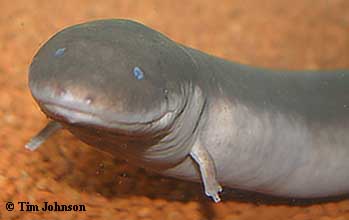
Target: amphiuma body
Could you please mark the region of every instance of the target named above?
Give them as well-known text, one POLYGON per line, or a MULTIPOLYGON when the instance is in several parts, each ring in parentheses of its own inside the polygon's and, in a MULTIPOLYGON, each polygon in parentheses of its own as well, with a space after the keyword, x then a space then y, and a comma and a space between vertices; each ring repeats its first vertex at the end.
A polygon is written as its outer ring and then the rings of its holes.
MULTIPOLYGON (((138 23, 125 20, 102 20, 74 26, 61 31, 49 40, 37 53, 30 68, 29 83, 33 96, 45 114, 83 141, 114 156, 166 175, 193 181, 203 181, 206 194, 219 202, 220 184, 274 195, 306 198, 330 196, 349 192, 349 137, 349 70, 327 71, 275 71, 247 66, 221 59, 174 42, 163 35, 138 23)), ((41 143, 35 137, 28 147, 33 149, 41 143)))

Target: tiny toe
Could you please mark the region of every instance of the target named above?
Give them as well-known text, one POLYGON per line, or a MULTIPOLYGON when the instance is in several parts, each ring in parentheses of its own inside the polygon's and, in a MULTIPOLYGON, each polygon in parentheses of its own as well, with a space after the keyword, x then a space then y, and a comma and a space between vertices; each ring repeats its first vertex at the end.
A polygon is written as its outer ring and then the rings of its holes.
POLYGON ((212 195, 211 196, 211 197, 215 203, 217 203, 221 201, 220 197, 219 196, 217 192, 216 194, 212 195))

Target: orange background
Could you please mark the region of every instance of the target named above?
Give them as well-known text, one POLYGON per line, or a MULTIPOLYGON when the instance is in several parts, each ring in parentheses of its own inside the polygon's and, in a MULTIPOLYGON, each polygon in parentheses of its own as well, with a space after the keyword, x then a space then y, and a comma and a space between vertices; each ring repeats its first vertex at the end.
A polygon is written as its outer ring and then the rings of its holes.
POLYGON ((290 1, 268 0, 226 0, 216 1, 210 0, 174 1, 152 0, 94 1, 90 0, 68 1, 46 1, 42 0, 22 1, 16 0, 8 1, 0 0, 0 190, 0 218, 5 219, 178 219, 184 220, 219 219, 292 219, 296 220, 317 219, 323 220, 336 219, 349 219, 349 200, 343 200, 305 205, 291 200, 285 202, 225 189, 222 203, 214 204, 203 195, 201 185, 162 177, 132 166, 122 161, 114 160, 88 147, 65 131, 57 133, 38 150, 34 152, 28 152, 23 146, 47 121, 34 102, 27 87, 27 71, 33 55, 44 42, 57 31, 65 27, 90 20, 105 18, 127 18, 137 20, 164 33, 174 40, 218 56, 244 63, 267 67, 295 69, 338 68, 349 68, 349 0, 300 0, 290 1), (36 205, 44 201, 71 204, 86 204, 87 211, 83 213, 38 212, 30 213, 15 211, 7 212, 4 205, 8 202, 28 201, 36 205))

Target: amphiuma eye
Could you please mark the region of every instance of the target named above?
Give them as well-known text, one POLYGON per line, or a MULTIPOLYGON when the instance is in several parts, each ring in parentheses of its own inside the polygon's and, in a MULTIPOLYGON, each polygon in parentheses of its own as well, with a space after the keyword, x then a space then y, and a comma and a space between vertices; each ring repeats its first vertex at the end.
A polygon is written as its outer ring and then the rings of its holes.
POLYGON ((56 50, 54 54, 55 57, 59 57, 63 56, 66 49, 67 48, 60 48, 56 50))
POLYGON ((133 72, 134 77, 138 80, 140 80, 144 79, 144 74, 142 70, 138 67, 134 67, 133 72))

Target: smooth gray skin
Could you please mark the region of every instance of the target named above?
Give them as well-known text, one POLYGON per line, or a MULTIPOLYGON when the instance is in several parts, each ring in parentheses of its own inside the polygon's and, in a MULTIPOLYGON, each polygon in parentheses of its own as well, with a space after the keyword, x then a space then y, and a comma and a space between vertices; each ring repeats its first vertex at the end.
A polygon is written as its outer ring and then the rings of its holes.
POLYGON ((349 192, 349 70, 327 71, 273 71, 239 64, 215 57, 176 43, 159 33, 138 23, 125 20, 100 20, 70 27, 55 35, 37 53, 30 68, 29 83, 32 94, 45 114, 62 125, 83 141, 114 156, 166 175, 192 181, 203 181, 206 194, 219 202, 220 185, 288 197, 308 198, 332 196, 349 192), (133 74, 134 67, 138 67, 144 72, 144 79, 138 80, 133 74))

